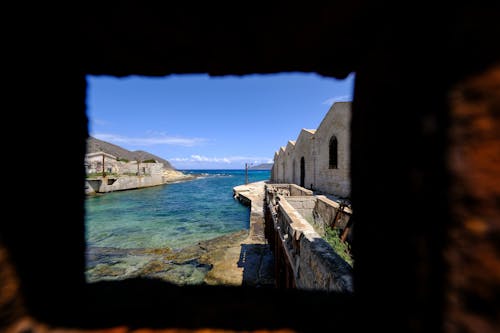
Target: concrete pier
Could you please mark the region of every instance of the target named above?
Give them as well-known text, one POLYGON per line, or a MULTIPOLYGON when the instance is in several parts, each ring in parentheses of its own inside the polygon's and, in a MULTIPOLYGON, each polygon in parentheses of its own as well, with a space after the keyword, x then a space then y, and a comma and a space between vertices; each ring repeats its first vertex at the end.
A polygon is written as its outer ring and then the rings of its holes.
POLYGON ((238 186, 233 189, 235 199, 250 207, 250 222, 248 236, 237 245, 224 249, 225 252, 220 261, 215 262, 212 269, 204 280, 209 284, 219 284, 222 282, 225 284, 260 287, 275 287, 274 272, 274 261, 273 254, 264 234, 264 215, 265 181, 238 186))
POLYGON ((250 215, 250 221, 248 242, 256 244, 267 244, 264 233, 264 227, 265 223, 264 214, 265 186, 265 181, 260 182, 250 183, 247 185, 241 185, 233 188, 234 196, 237 200, 250 207, 251 210, 250 215))

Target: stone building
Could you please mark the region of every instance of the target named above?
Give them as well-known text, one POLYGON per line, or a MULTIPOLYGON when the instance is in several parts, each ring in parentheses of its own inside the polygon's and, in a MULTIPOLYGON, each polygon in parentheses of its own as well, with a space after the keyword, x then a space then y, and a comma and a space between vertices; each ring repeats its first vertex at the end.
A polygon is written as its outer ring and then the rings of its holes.
POLYGON ((286 147, 281 147, 275 154, 271 180, 276 183, 293 183, 317 191, 345 198, 350 197, 350 156, 349 152, 350 140, 351 102, 338 102, 333 104, 319 126, 317 130, 302 129, 296 141, 289 141, 286 147))
POLYGON ((87 174, 97 173, 105 171, 105 172, 110 173, 118 173, 117 162, 117 158, 113 155, 101 151, 99 152, 95 152, 86 154, 85 159, 85 168, 87 174), (103 163, 104 165, 104 171, 103 169, 103 163))
POLYGON ((166 170, 163 163, 155 162, 127 161, 120 160, 115 156, 101 151, 99 152, 87 153, 85 157, 85 166, 87 175, 90 174, 103 172, 102 166, 104 162, 104 171, 107 173, 113 173, 121 175, 148 175, 161 177, 165 170, 166 170))

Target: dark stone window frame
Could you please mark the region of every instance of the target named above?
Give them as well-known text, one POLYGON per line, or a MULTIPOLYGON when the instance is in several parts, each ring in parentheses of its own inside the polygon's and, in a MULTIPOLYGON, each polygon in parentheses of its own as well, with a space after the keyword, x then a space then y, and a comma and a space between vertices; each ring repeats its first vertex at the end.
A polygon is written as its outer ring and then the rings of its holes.
MULTIPOLYGON (((349 331, 364 323, 391 332, 440 330, 444 323, 467 324, 467 317, 495 322, 494 314, 485 310, 491 302, 476 296, 473 282, 449 286, 449 266, 459 271, 463 266, 460 244, 446 233, 467 230, 455 212, 484 210, 485 200, 458 200, 447 162, 449 122, 462 119, 450 113, 449 99, 451 88, 465 78, 488 68, 498 61, 491 49, 496 30, 495 11, 477 5, 457 6, 451 11, 428 11, 424 5, 414 11, 387 18, 382 25, 375 24, 378 17, 391 9, 391 4, 382 5, 371 15, 364 15, 374 9, 360 4, 357 10, 344 2, 332 3, 328 7, 269 4, 264 7, 252 6, 235 14, 232 7, 210 3, 194 6, 190 3, 170 2, 163 8, 123 5, 118 7, 111 2, 93 6, 82 6, 63 15, 49 6, 40 6, 35 15, 19 15, 19 21, 27 33, 8 38, 20 64, 8 63, 16 77, 14 93, 6 94, 6 105, 17 105, 27 112, 10 112, 9 124, 31 124, 30 137, 50 142, 70 141, 75 148, 68 150, 65 191, 48 187, 27 207, 22 197, 34 180, 7 176, 13 195, 7 209, 17 214, 14 223, 2 223, 1 240, 8 249, 19 277, 26 310, 35 319, 53 327, 101 328, 128 325, 134 328, 184 328, 203 327, 236 329, 291 328, 301 331, 349 331), (84 283, 83 165, 86 129, 84 74, 122 76, 133 75, 160 76, 184 73, 208 73, 219 76, 287 72, 292 71, 315 72, 320 75, 341 78, 355 70, 356 76, 350 148, 357 236, 356 298, 297 290, 268 290, 256 288, 206 287, 177 287, 155 281, 135 280, 104 282, 89 286, 84 283), (381 206, 374 196, 393 199, 392 214, 374 216, 381 206), (396 247, 399 261, 380 270, 380 253, 390 253, 396 247), (413 228, 429 216, 433 211, 433 228, 413 228), (380 156, 380 142, 386 151, 384 163, 373 164, 380 156), (448 300, 466 297, 475 301, 456 305, 448 300), (427 23, 417 36, 414 32, 423 16, 427 23), (453 254, 453 259, 443 260, 443 248, 453 254), (324 36, 336 43, 321 43, 315 36, 324 36), (437 125, 421 127, 433 118, 437 125), (426 89, 426 99, 420 98, 423 85, 426 89), (77 46, 77 52, 68 52, 72 46, 77 46), (382 298, 387 306, 379 306, 382 298)), ((43 149, 30 149, 31 160, 44 160, 46 153, 43 149)), ((26 145, 19 143, 5 146, 7 154, 14 155, 26 145)), ((52 174, 53 170, 41 163, 41 174, 52 174)), ((30 171, 21 164, 19 171, 30 171)))
POLYGON ((329 143, 329 169, 338 169, 338 141, 337 137, 334 135, 330 138, 329 143))

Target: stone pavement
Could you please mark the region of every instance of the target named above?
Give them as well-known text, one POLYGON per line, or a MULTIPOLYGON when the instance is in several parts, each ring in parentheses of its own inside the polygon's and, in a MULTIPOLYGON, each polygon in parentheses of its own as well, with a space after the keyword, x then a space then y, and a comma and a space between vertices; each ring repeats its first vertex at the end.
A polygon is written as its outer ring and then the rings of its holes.
POLYGON ((243 241, 237 243, 230 247, 226 248, 223 256, 219 256, 219 260, 213 263, 213 267, 207 275, 205 281, 209 284, 218 284, 222 283, 226 284, 237 285, 261 287, 274 287, 274 257, 269 245, 266 240, 264 233, 264 210, 265 182, 263 181, 238 186, 234 188, 235 199, 240 200, 243 204, 250 205, 250 223, 248 235, 243 241))

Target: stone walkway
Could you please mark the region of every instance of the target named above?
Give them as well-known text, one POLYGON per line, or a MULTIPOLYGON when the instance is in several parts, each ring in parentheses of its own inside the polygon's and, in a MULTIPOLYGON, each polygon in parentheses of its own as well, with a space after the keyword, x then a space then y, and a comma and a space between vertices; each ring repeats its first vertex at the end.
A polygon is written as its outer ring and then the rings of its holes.
POLYGON ((227 248, 223 256, 219 257, 220 259, 213 263, 213 267, 207 275, 205 281, 209 284, 224 284, 263 287, 274 287, 274 259, 273 254, 266 240, 264 233, 264 210, 263 210, 265 190, 264 188, 265 182, 261 181, 245 185, 241 185, 234 188, 235 199, 240 200, 243 204, 250 205, 250 223, 248 235, 244 240, 227 248))

